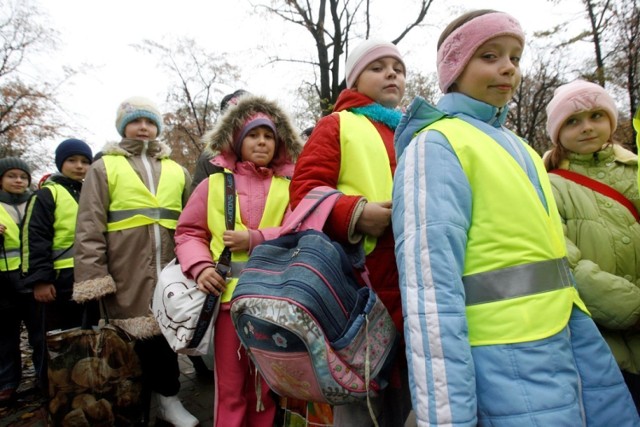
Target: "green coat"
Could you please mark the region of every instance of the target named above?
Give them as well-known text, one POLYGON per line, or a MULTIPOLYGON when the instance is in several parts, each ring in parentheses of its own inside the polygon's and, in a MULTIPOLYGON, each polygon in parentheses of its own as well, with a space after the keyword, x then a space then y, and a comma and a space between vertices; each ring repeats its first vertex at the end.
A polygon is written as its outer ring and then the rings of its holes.
MULTIPOLYGON (((568 250, 568 257, 574 272, 579 292, 610 347, 621 369, 638 374, 640 370, 640 225, 623 205, 597 192, 552 173, 550 179, 564 228, 568 250)), ((559 166, 581 174, 611 186, 626 197, 640 210, 640 199, 637 179, 638 169, 637 156, 618 145, 613 145, 593 154, 584 155, 573 154, 559 166)))

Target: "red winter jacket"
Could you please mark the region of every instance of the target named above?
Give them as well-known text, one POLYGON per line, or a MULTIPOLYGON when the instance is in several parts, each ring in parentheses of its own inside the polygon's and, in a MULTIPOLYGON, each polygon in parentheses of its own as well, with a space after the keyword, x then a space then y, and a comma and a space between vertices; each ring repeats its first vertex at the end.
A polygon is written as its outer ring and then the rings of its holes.
MULTIPOLYGON (((290 201, 293 209, 311 189, 320 186, 328 186, 336 189, 340 170, 341 161, 340 138, 340 119, 338 114, 332 114, 321 119, 315 127, 298 160, 290 188, 290 201)), ((373 287, 389 311, 399 332, 402 333, 402 312, 397 269, 395 261, 392 227, 390 225, 385 232, 378 240, 375 250, 367 256, 366 261, 373 287)), ((325 225, 324 231, 333 239, 344 244, 348 243, 348 230, 356 205, 363 197, 343 195, 337 202, 325 225)), ((372 99, 360 93, 348 89, 341 92, 333 113, 357 107, 361 107, 374 103, 372 99)), ((393 144, 394 130, 383 123, 371 121, 382 137, 387 151, 392 173, 395 173, 396 165, 395 152, 393 144)), ((363 159, 352 159, 354 163, 363 159)))

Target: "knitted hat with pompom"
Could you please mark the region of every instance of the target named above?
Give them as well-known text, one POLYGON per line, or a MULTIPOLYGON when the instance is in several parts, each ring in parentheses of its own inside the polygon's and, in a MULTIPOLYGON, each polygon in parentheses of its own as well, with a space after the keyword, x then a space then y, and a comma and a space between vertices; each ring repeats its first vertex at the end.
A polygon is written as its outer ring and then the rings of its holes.
POLYGON ((125 135, 125 128, 128 123, 139 118, 146 118, 154 122, 157 128, 157 135, 160 136, 162 129, 162 116, 157 106, 149 99, 143 97, 135 96, 127 99, 120 104, 117 111, 117 115, 115 123, 118 132, 123 138, 125 135))

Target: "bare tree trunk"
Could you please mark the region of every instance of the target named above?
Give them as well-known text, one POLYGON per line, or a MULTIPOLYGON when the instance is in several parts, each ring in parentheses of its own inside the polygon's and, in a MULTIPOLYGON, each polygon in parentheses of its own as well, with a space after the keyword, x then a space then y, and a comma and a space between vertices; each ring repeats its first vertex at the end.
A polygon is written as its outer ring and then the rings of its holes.
POLYGON ((603 87, 605 86, 605 66, 602 51, 601 42, 603 20, 605 13, 609 6, 609 0, 606 0, 602 6, 602 10, 599 17, 596 16, 597 13, 596 8, 598 4, 597 2, 589 0, 583 0, 588 14, 592 32, 592 38, 594 46, 596 62, 596 78, 599 84, 603 87))

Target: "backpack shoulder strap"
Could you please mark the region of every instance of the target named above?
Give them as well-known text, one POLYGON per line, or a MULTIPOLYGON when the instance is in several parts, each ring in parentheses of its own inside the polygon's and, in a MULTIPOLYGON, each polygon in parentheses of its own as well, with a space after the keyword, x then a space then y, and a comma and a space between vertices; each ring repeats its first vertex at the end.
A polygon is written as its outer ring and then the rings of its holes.
POLYGON ((343 193, 331 187, 322 186, 315 188, 307 193, 283 224, 280 234, 283 235, 311 229, 321 231, 331 211, 337 200, 343 193))
POLYGON ((578 173, 563 169, 555 169, 548 172, 555 174, 589 188, 614 200, 626 207, 634 217, 636 221, 640 221, 640 215, 632 202, 628 200, 625 196, 613 188, 605 184, 578 173))

